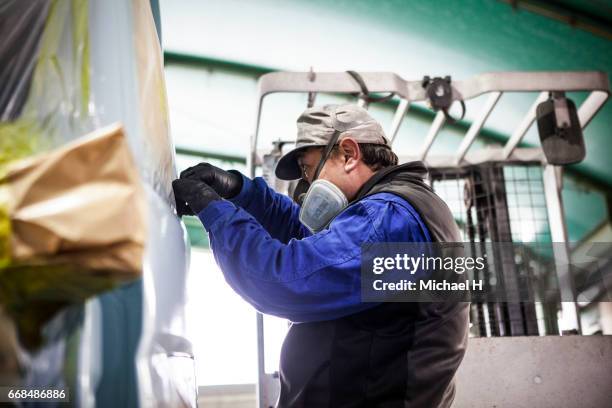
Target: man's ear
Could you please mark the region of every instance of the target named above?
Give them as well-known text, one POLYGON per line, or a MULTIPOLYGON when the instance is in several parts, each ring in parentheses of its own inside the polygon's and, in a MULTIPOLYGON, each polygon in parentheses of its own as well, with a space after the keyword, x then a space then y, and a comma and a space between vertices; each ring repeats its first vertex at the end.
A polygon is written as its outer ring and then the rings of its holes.
POLYGON ((344 165, 345 171, 349 172, 356 168, 361 157, 361 153, 359 145, 354 139, 350 137, 346 137, 340 141, 339 146, 339 153, 341 154, 344 165))

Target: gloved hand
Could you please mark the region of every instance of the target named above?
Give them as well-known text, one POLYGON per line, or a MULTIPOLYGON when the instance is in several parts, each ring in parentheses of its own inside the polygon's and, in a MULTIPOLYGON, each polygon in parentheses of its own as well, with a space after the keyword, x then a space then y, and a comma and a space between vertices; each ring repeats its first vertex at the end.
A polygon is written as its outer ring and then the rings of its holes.
POLYGON ((173 188, 177 205, 177 211, 179 216, 186 215, 191 215, 184 212, 184 204, 185 202, 194 214, 198 214, 212 202, 223 199, 210 186, 200 181, 189 179, 177 179, 172 182, 173 188))
POLYGON ((205 183, 216 191, 222 198, 231 198, 237 195, 242 190, 242 177, 239 173, 229 172, 216 167, 208 163, 200 163, 181 172, 180 177, 182 179, 188 179, 197 180, 205 183))
POLYGON ((186 202, 178 200, 176 197, 176 193, 175 196, 177 215, 180 217, 188 215, 191 216, 195 215, 194 213, 186 202))

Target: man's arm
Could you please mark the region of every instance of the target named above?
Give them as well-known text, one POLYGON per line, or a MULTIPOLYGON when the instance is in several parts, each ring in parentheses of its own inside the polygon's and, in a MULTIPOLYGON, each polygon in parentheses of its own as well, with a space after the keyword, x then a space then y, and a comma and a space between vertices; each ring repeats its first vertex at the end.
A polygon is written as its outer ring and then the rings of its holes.
POLYGON ((300 207, 285 195, 277 193, 267 185, 263 178, 258 177, 252 180, 236 171, 230 171, 235 173, 240 174, 243 179, 241 191, 236 196, 231 198, 230 201, 242 208, 254 217, 269 233, 271 237, 277 239, 283 243, 287 243, 292 238, 300 239, 311 235, 310 231, 299 222, 299 217, 300 207))
MULTIPOLYGON (((286 243, 292 238, 302 238, 311 234, 299 221, 299 207, 287 197, 276 193, 266 185, 263 179, 257 178, 253 181, 235 170, 226 171, 209 163, 203 162, 189 168, 181 172, 180 180, 190 180, 203 183, 213 189, 220 197, 231 200, 237 205, 243 208, 257 219, 270 234, 274 238, 286 243)), ((177 211, 179 215, 193 215, 192 211, 180 198, 177 202, 177 211)), ((188 183, 184 181, 178 181, 178 185, 188 183)))
POLYGON ((411 218, 410 214, 391 203, 382 201, 368 205, 362 202, 354 204, 334 220, 327 230, 300 240, 293 239, 285 244, 274 238, 249 214, 226 201, 219 201, 212 204, 199 213, 200 219, 210 234, 211 244, 216 260, 232 288, 261 312, 286 318, 295 322, 304 322, 334 319, 374 307, 376 303, 362 303, 360 279, 361 259, 361 247, 362 243, 396 240, 417 242, 426 240, 417 221, 411 218), (392 231, 382 231, 381 228, 389 227, 392 222, 392 231))

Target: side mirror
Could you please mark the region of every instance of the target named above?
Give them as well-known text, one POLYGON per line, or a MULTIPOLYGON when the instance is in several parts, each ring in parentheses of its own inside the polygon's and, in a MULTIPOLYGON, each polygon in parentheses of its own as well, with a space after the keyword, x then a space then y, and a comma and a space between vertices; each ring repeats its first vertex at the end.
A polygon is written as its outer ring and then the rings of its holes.
POLYGON ((551 92, 549 99, 537 106, 536 115, 539 135, 543 151, 546 158, 549 163, 555 165, 566 165, 580 162, 585 158, 586 152, 581 126, 579 121, 575 104, 571 99, 566 98, 564 92, 551 92))

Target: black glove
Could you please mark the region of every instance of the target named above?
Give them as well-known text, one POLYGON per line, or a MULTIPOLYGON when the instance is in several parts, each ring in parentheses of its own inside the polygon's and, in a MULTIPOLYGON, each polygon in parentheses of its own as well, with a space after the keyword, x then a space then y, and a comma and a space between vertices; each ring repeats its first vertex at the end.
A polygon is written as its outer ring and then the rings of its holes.
POLYGON ((200 181, 189 179, 177 179, 172 182, 173 188, 177 205, 178 216, 189 215, 183 212, 185 202, 192 211, 194 215, 197 214, 207 207, 211 202, 222 199, 210 186, 200 181))
POLYGON ((242 177, 239 173, 231 171, 229 172, 214 166, 208 163, 200 163, 181 172, 180 177, 182 179, 188 179, 197 180, 205 183, 216 191, 222 198, 231 198, 237 195, 242 190, 242 177))
POLYGON ((191 216, 195 215, 194 213, 186 202, 177 200, 176 195, 175 194, 175 198, 177 214, 179 217, 186 216, 186 215, 191 216))

